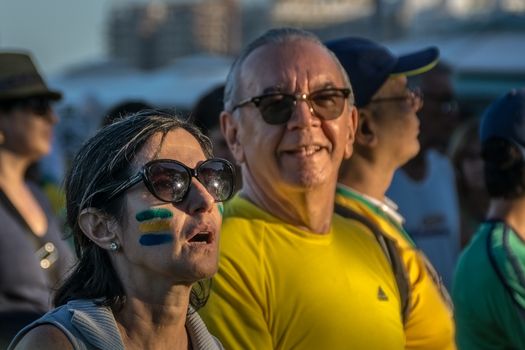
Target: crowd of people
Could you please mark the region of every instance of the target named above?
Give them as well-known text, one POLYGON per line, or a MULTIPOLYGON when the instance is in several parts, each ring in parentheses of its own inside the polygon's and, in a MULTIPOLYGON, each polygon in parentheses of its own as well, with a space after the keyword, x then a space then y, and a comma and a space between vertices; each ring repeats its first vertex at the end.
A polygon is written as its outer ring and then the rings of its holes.
POLYGON ((57 117, 51 105, 63 95, 47 86, 28 53, 0 52, 0 324, 0 348, 18 349, 461 349, 525 349, 525 220, 521 214, 525 207, 525 87, 505 92, 479 117, 463 118, 454 94, 451 66, 439 60, 439 49, 431 46, 403 55, 394 55, 386 46, 362 37, 346 37, 324 42, 309 32, 294 28, 278 28, 267 31, 240 51, 223 85, 217 86, 199 100, 189 117, 158 109, 140 100, 126 101, 109 110, 97 132, 84 142, 69 165, 64 182, 66 223, 61 225, 39 183, 38 161, 50 151, 57 117))

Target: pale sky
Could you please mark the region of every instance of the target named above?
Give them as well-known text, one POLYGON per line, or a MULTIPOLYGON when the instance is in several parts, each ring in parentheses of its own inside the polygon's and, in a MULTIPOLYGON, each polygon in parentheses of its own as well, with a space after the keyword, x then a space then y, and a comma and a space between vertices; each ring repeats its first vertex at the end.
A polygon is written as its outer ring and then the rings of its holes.
MULTIPOLYGON (((45 75, 50 75, 58 73, 66 67, 106 57, 106 39, 108 15, 113 6, 126 3, 147 2, 186 2, 199 0, 0 0, 0 50, 13 49, 23 49, 31 51, 35 57, 38 65, 45 75)), ((448 0, 449 5, 459 6, 459 4, 489 3, 493 4, 499 1, 504 7, 518 9, 516 4, 521 4, 520 10, 525 10, 525 0, 448 0)), ((443 0, 406 0, 423 7, 443 0)), ((270 2, 272 0, 237 0, 242 3, 249 4, 270 2)))
POLYGON ((32 52, 41 71, 47 75, 56 73, 68 65, 74 64, 105 56, 105 42, 104 35, 107 30, 107 12, 116 1, 106 0, 0 0, 0 50, 17 49, 24 49, 32 52))
MULTIPOLYGON (((0 0, 0 50, 15 48, 30 50, 36 58, 39 67, 44 74, 56 74, 66 67, 106 56, 107 52, 106 39, 108 15, 112 7, 128 3, 167 2, 194 2, 199 0, 0 0)), ((245 3, 269 2, 271 0, 238 0, 245 3)))

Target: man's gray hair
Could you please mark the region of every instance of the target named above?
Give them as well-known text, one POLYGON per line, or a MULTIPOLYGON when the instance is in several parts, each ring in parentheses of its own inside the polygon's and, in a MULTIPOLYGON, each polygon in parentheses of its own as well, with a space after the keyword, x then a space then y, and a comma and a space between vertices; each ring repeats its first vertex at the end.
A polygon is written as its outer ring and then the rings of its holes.
MULTIPOLYGON (((258 48, 270 44, 279 45, 296 41, 307 41, 318 45, 324 49, 331 56, 338 66, 346 85, 352 90, 348 75, 333 52, 328 49, 319 39, 317 36, 310 32, 295 28, 287 27, 271 29, 266 32, 247 45, 240 53, 233 63, 227 77, 224 94, 224 109, 228 111, 232 110, 235 100, 239 99, 240 78, 240 72, 242 65, 247 57, 258 48)), ((352 91, 349 96, 350 103, 354 104, 354 96, 352 91)))

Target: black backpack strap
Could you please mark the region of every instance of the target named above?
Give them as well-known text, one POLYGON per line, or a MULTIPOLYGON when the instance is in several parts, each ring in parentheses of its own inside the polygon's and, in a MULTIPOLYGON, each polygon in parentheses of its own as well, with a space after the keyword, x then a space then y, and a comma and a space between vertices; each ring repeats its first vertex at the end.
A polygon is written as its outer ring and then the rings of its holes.
POLYGON ((343 217, 357 221, 361 223, 369 229, 374 235, 390 264, 392 268, 400 296, 401 306, 401 314, 404 325, 408 318, 410 311, 410 285, 405 268, 398 249, 396 242, 388 236, 373 222, 364 216, 348 208, 336 203, 335 206, 335 212, 343 217))

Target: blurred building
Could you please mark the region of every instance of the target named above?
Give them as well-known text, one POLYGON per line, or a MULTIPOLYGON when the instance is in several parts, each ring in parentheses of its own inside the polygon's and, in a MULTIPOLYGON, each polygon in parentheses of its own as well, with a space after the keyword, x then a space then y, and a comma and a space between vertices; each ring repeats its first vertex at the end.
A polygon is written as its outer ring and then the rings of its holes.
POLYGON ((159 2, 121 4, 113 8, 109 16, 108 35, 109 53, 111 57, 123 60, 142 69, 150 69, 165 65, 172 60, 178 57, 201 53, 228 55, 234 54, 239 50, 241 27, 240 6, 237 0, 194 0, 195 1, 159 2))

